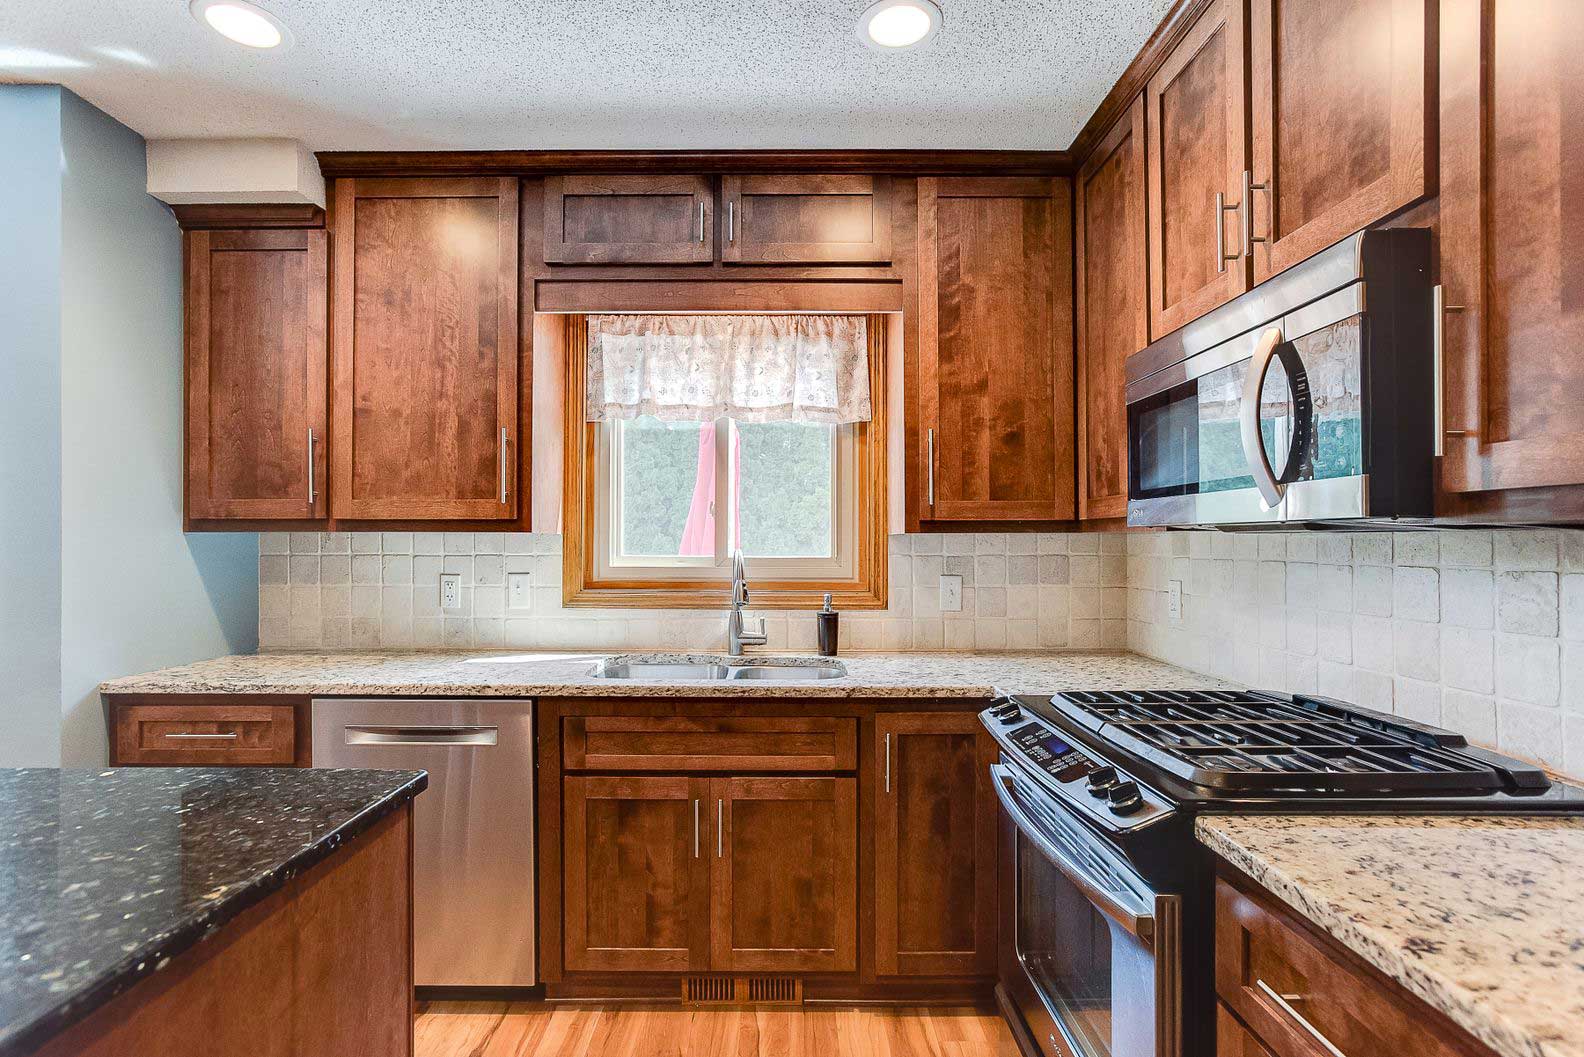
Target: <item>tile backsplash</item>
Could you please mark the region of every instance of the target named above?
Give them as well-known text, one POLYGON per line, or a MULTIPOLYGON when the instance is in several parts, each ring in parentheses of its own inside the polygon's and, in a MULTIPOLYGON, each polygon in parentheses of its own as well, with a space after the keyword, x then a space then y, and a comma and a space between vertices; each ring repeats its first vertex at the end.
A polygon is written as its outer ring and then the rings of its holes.
MULTIPOLYGON (((725 646, 725 611, 721 610, 666 610, 562 608, 561 536, 548 534, 398 533, 265 533, 260 536, 260 640, 262 650, 440 647, 663 648, 719 651, 725 646), (507 606, 506 575, 517 571, 532 576, 531 607, 513 610, 507 606), (442 571, 461 575, 461 604, 441 610, 438 579, 442 571)), ((890 538, 890 601, 887 610, 844 612, 841 633, 843 650, 955 650, 1124 647, 1126 639, 1126 539, 1120 534, 1003 534, 895 535, 890 538), (941 574, 962 576, 962 610, 943 614, 938 607, 941 574)), ((765 611, 770 648, 813 650, 816 639, 813 612, 765 611)))
POLYGON ((1445 530, 1387 533, 1155 533, 1128 536, 1128 646, 1134 651, 1245 684, 1294 692, 1314 692, 1459 731, 1474 741, 1577 775, 1584 775, 1584 530, 1445 530), (1173 579, 1182 583, 1182 620, 1168 620, 1168 588, 1173 579))

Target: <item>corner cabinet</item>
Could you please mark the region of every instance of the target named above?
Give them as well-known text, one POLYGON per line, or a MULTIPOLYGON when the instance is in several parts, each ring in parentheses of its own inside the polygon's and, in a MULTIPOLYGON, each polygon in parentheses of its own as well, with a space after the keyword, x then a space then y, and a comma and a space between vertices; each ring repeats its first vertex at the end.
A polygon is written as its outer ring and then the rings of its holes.
POLYGON ((313 520, 327 517, 325 490, 327 426, 327 235, 322 228, 270 230, 189 230, 185 235, 186 444, 186 513, 189 520, 313 520))
POLYGON ((919 406, 918 473, 912 476, 916 508, 924 521, 1070 520, 1075 516, 1072 314, 1072 192, 1067 179, 1027 177, 925 178, 918 179, 919 406))
POLYGON ((508 521, 517 518, 520 450, 518 344, 518 181, 510 178, 437 178, 433 179, 343 179, 335 184, 333 221, 335 232, 332 511, 337 519, 508 521))

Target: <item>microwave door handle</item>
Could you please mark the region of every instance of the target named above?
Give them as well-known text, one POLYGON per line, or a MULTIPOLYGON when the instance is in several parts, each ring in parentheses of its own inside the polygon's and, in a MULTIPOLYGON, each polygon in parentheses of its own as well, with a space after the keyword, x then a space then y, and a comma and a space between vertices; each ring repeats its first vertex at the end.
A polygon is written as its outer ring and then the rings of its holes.
POLYGON ((1259 489, 1265 510, 1274 509, 1282 502, 1285 486, 1297 480, 1311 429, 1313 402, 1306 370, 1294 345, 1285 339, 1281 327, 1271 326, 1260 335, 1248 368, 1239 410, 1241 442, 1250 473, 1259 489), (1264 384, 1272 359, 1280 359, 1288 376, 1293 408, 1287 456, 1280 477, 1272 469, 1261 431, 1260 410, 1264 384))
POLYGON ((1125 903, 1114 894, 1100 887, 1045 834, 1043 828, 1024 811, 1013 796, 1011 775, 1004 765, 994 763, 990 768, 996 795, 1011 821, 1024 836, 1037 847, 1043 856, 1099 910, 1146 945, 1153 945, 1154 917, 1150 912, 1125 903))

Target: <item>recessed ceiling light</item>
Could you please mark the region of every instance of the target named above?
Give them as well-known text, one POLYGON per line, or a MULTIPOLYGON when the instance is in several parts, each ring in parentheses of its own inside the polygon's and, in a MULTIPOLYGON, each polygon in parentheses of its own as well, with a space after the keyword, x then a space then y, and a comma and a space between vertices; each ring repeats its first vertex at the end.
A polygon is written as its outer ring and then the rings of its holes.
POLYGON ((865 11, 859 21, 858 36, 865 43, 880 50, 897 50, 912 47, 927 41, 939 31, 942 23, 941 10, 930 0, 880 0, 865 11))
POLYGON ((232 41, 257 49, 267 49, 291 43, 291 36, 286 27, 276 16, 246 0, 191 0, 190 9, 195 18, 232 41))

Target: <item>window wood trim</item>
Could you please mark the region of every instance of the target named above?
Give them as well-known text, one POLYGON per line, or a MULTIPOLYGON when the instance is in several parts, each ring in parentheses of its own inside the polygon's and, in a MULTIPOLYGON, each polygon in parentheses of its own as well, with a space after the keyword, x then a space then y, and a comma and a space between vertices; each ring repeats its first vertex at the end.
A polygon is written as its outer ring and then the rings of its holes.
MULTIPOLYGON (((564 424, 563 523, 563 604, 568 607, 696 609, 722 609, 729 601, 729 583, 717 578, 691 580, 596 577, 593 566, 597 436, 595 424, 585 421, 587 333, 586 315, 568 315, 564 424)), ((751 579, 753 610, 818 609, 825 593, 830 593, 836 609, 885 609, 888 589, 888 480, 887 476, 886 319, 883 315, 867 316, 868 358, 872 420, 854 425, 858 472, 854 490, 858 530, 854 576, 837 581, 751 579)))

